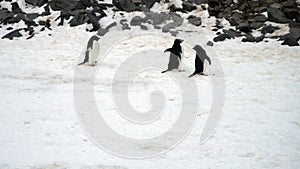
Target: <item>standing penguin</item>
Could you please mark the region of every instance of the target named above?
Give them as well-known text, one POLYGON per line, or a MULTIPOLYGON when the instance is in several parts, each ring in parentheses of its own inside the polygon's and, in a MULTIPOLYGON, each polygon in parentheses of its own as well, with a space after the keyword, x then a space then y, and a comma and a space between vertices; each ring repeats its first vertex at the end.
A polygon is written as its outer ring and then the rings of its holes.
POLYGON ((204 64, 205 60, 207 60, 210 66, 211 64, 211 59, 207 56, 206 52, 201 46, 197 45, 193 48, 196 52, 195 65, 195 69, 194 73, 189 76, 190 77, 191 77, 197 74, 204 75, 206 75, 203 73, 204 69, 204 64))
POLYGON ((101 38, 96 35, 95 35, 91 37, 88 42, 86 51, 85 52, 85 57, 83 62, 77 65, 81 65, 84 64, 88 62, 91 65, 95 65, 97 61, 96 61, 98 57, 100 48, 98 41, 101 38))
POLYGON ((172 71, 174 69, 178 69, 180 61, 181 61, 182 48, 180 44, 184 41, 180 39, 175 39, 174 43, 172 47, 173 48, 169 48, 164 51, 165 52, 171 52, 170 54, 168 66, 167 70, 166 70, 160 73, 164 73, 168 71, 172 71))

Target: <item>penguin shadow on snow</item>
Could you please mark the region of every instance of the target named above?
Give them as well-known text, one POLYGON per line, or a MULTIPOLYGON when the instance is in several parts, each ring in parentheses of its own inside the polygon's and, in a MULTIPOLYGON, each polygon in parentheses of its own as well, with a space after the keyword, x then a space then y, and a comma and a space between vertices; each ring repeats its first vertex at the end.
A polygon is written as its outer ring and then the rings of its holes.
MULTIPOLYGON (((172 71, 174 69, 179 69, 179 66, 181 61, 182 49, 181 44, 184 40, 179 39, 175 39, 174 43, 173 44, 172 48, 169 48, 164 51, 165 52, 170 52, 168 67, 166 70, 161 72, 162 73, 169 72, 167 71, 172 71)), ((178 71, 182 71, 184 70, 180 70, 178 71)))

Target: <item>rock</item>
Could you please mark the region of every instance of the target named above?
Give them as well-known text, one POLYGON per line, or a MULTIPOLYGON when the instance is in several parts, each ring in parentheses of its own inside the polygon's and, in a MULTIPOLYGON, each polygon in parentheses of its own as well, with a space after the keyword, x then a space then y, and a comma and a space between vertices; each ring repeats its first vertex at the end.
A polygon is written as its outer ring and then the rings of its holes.
POLYGON ((182 26, 180 25, 182 24, 184 19, 180 17, 181 16, 174 13, 172 15, 173 22, 168 24, 164 26, 163 25, 162 31, 165 32, 170 32, 170 30, 175 28, 176 27, 182 26))
POLYGON ((175 12, 173 13, 178 12, 186 13, 186 11, 184 9, 176 7, 173 3, 172 5, 167 8, 171 11, 169 12, 175 12))
POLYGON ((226 39, 230 39, 230 36, 229 35, 224 33, 225 34, 221 34, 213 39, 214 42, 224 41, 226 39))
POLYGON ((289 28, 299 28, 300 30, 300 23, 298 22, 293 21, 289 23, 289 28))
POLYGON ((37 13, 28 13, 27 15, 26 13, 26 17, 29 18, 27 19, 31 21, 37 18, 38 16, 39 18, 39 14, 37 13))
POLYGON ((275 27, 271 25, 266 25, 268 26, 264 26, 261 31, 262 34, 271 33, 269 34, 276 32, 274 31, 279 30, 279 27, 275 27))
POLYGON ((200 26, 202 23, 201 18, 200 17, 196 17, 191 15, 191 16, 188 17, 188 22, 196 26, 200 26))
POLYGON ((214 46, 213 42, 209 41, 207 42, 207 46, 212 46, 210 47, 214 46))
POLYGON ((171 31, 170 33, 172 34, 170 35, 176 37, 178 33, 177 31, 171 31))
POLYGON ((146 12, 145 15, 146 15, 146 19, 148 19, 152 20, 152 24, 155 25, 159 25, 165 22, 165 20, 171 19, 169 18, 172 17, 168 14, 164 13, 162 13, 146 12))
POLYGON ((50 6, 52 10, 57 11, 65 10, 66 11, 74 9, 79 1, 80 0, 54 0, 50 1, 50 6))
POLYGON ((286 16, 287 18, 292 20, 296 18, 299 13, 300 9, 296 7, 294 8, 283 8, 282 11, 286 16))
POLYGON ((191 12, 192 11, 198 8, 191 3, 192 2, 184 1, 182 4, 184 10, 191 12))
POLYGON ((124 25, 127 21, 127 19, 121 19, 120 22, 121 25, 124 25))
POLYGON ((139 16, 134 16, 136 17, 133 17, 130 23, 131 26, 137 26, 142 24, 145 20, 145 19, 139 16))
POLYGON ((237 31, 233 29, 228 29, 230 30, 223 29, 223 32, 229 36, 230 38, 234 39, 236 37, 241 37, 241 35, 242 37, 241 32, 237 32, 237 31))
POLYGON ((2 39, 5 39, 6 38, 11 40, 15 37, 20 37, 23 35, 19 32, 23 29, 19 29, 15 30, 3 36, 2 39))
POLYGON ((250 25, 251 28, 256 30, 257 29, 262 28, 260 27, 264 26, 264 23, 262 22, 252 22, 250 25))
POLYGON ((248 22, 241 22, 240 24, 235 27, 242 32, 243 32, 247 33, 252 32, 252 28, 250 26, 248 22))
POLYGON ((47 0, 25 0, 25 2, 31 5, 40 7, 47 3, 49 1, 47 0))
POLYGON ((89 31, 98 31, 96 30, 100 29, 99 18, 95 16, 90 12, 87 13, 88 21, 87 22, 92 24, 93 25, 93 29, 89 31))
POLYGON ((228 19, 231 25, 232 26, 236 26, 240 24, 243 20, 243 18, 244 18, 242 14, 235 12, 234 12, 232 16, 228 19))
POLYGON ((147 6, 145 7, 149 9, 155 4, 153 3, 158 2, 161 0, 142 0, 142 2, 147 6))
POLYGON ((12 12, 16 14, 23 12, 22 11, 19 6, 17 2, 13 2, 12 4, 11 2, 12 8, 12 12))
POLYGON ((156 29, 162 29, 160 26, 156 25, 153 27, 156 29))
POLYGON ((0 23, 4 22, 5 23, 4 21, 6 20, 14 17, 14 13, 7 10, 0 9, 0 23))
POLYGON ((267 8, 268 14, 268 20, 272 22, 279 23, 288 23, 290 21, 283 12, 278 9, 274 8, 267 8))
POLYGON ((79 13, 77 14, 71 19, 69 23, 71 27, 72 27, 84 24, 85 23, 89 20, 85 13, 79 13))
POLYGON ((267 17, 264 16, 266 15, 259 14, 255 16, 254 19, 255 22, 263 22, 267 21, 267 17))
POLYGON ((198 5, 207 4, 208 0, 190 0, 190 2, 192 2, 194 4, 198 5))
POLYGON ((148 30, 147 26, 143 25, 140 25, 140 28, 143 30, 148 30))
POLYGON ((290 29, 290 32, 288 34, 281 36, 279 40, 283 40, 284 42, 283 41, 282 45, 295 46, 299 46, 299 42, 298 42, 300 38, 300 29, 296 28, 292 29, 290 29))
POLYGON ((126 23, 122 25, 122 30, 130 30, 131 28, 130 29, 129 24, 126 23))
POLYGON ((265 39, 264 35, 263 35, 259 37, 254 37, 254 36, 250 34, 246 34, 246 36, 245 34, 246 38, 244 38, 243 37, 242 42, 256 42, 257 43, 263 41, 264 37, 265 39))
POLYGON ((113 0, 113 3, 119 10, 129 12, 135 11, 137 8, 137 6, 130 0, 113 0))

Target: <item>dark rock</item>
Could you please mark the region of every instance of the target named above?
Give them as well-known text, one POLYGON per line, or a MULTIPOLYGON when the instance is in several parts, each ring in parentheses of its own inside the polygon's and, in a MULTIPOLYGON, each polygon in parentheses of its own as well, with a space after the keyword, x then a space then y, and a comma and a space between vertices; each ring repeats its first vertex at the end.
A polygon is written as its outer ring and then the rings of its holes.
POLYGON ((248 22, 243 22, 241 23, 235 27, 242 32, 248 33, 253 31, 252 30, 252 29, 248 22))
POLYGON ((264 16, 266 15, 259 14, 255 16, 254 19, 255 22, 263 22, 267 21, 267 17, 264 16))
POLYGON ((191 15, 191 16, 188 17, 188 22, 196 26, 200 26, 202 23, 201 18, 200 17, 196 17, 191 15))
POLYGON ((89 12, 87 13, 88 21, 87 22, 92 24, 93 26, 92 30, 89 31, 98 31, 96 30, 100 29, 100 25, 98 21, 99 21, 99 18, 93 15, 93 14, 89 12))
POLYGON ((89 19, 86 15, 85 13, 79 13, 77 14, 71 19, 69 23, 71 27, 72 27, 76 26, 81 25, 87 22, 89 19))
POLYGON ((261 31, 262 34, 271 33, 269 34, 276 32, 274 31, 279 30, 279 27, 275 27, 271 25, 266 25, 268 26, 263 27, 261 31))
POLYGON ((27 15, 26 13, 26 17, 29 18, 27 19, 31 21, 37 18, 38 16, 39 18, 39 14, 37 13, 28 13, 27 15))
POLYGON ((139 16, 134 16, 136 17, 133 17, 130 23, 131 26, 137 26, 142 24, 145 20, 145 19, 139 16))
POLYGON ((33 34, 31 35, 25 39, 27 40, 31 39, 35 34, 33 34))
POLYGON ((247 34, 245 35, 246 37, 242 39, 242 42, 256 42, 257 43, 263 41, 264 37, 265 39, 264 35, 258 37, 254 37, 254 36, 250 34, 247 34))
POLYGON ((19 32, 23 29, 19 29, 15 30, 3 36, 2 39, 5 39, 6 38, 11 40, 15 37, 20 37, 23 35, 19 32))
POLYGON ((25 2, 31 5, 35 6, 39 6, 40 7, 47 3, 49 1, 47 0, 25 0, 25 2))
POLYGON ((153 3, 158 2, 161 0, 142 0, 142 2, 147 6, 145 7, 149 9, 155 4, 153 3))
POLYGON ((143 25, 140 25, 140 28, 143 30, 148 30, 147 26, 143 25))
POLYGON ((172 5, 167 8, 172 12, 179 12, 186 13, 186 11, 184 9, 176 7, 173 3, 172 5))
POLYGON ((208 0, 190 0, 190 2, 192 2, 194 4, 198 5, 207 4, 208 0))
POLYGON ((226 39, 230 39, 230 36, 227 34, 222 34, 218 36, 213 39, 214 42, 224 41, 226 39))
POLYGON ((121 19, 120 22, 121 25, 124 25, 127 21, 127 19, 121 19))
POLYGON ((299 46, 300 33, 300 29, 294 28, 295 29, 290 29, 290 32, 288 34, 281 36, 279 40, 283 40, 284 42, 283 41, 282 45, 295 46, 299 46))
POLYGON ((113 3, 119 10, 129 12, 135 11, 137 8, 137 7, 132 1, 128 0, 113 0, 113 3))
POLYGON ((9 27, 5 30, 13 30, 13 28, 11 27, 9 27))
POLYGON ((0 23, 4 22, 6 20, 14 17, 14 13, 7 10, 0 9, 0 23))
POLYGON ((71 10, 75 8, 79 0, 54 0, 50 1, 50 6, 52 10, 57 11, 65 10, 66 11, 71 10))
POLYGON ((293 21, 289 23, 289 27, 292 28, 299 28, 300 30, 300 23, 298 22, 293 21))
POLYGON ((19 6, 17 2, 13 2, 12 4, 11 2, 12 8, 12 12, 16 14, 23 12, 22 11, 19 6))
POLYGON ((250 26, 251 28, 256 30, 257 29, 262 28, 260 27, 264 26, 264 23, 262 22, 253 22, 249 24, 251 25, 250 26))
POLYGON ((207 46, 214 46, 213 42, 209 41, 207 42, 207 46))
POLYGON ((157 29, 162 29, 161 26, 155 25, 154 24, 154 28, 157 29))
POLYGON ((131 28, 130 29, 129 24, 126 23, 122 25, 122 30, 130 30, 131 28))
POLYGON ((268 20, 273 22, 280 23, 288 23, 290 21, 283 12, 278 9, 274 8, 267 8, 268 14, 268 20))
POLYGON ((287 18, 292 20, 295 19, 298 14, 299 14, 300 10, 300 9, 296 7, 294 8, 283 8, 282 11, 286 16, 287 18))
POLYGON ((182 4, 184 10, 189 11, 189 12, 194 10, 198 8, 191 3, 192 2, 184 1, 182 4))
POLYGON ((255 14, 256 13, 262 13, 267 11, 267 7, 263 6, 261 6, 254 9, 255 14))
POLYGON ((172 34, 170 35, 176 37, 178 33, 177 31, 171 31, 170 33, 172 34))
POLYGON ((234 39, 236 37, 241 37, 241 35, 242 37, 241 32, 239 32, 233 29, 228 29, 230 30, 223 29, 223 32, 229 36, 230 38, 234 39))
POLYGON ((229 23, 230 21, 231 26, 236 26, 240 24, 242 21, 243 23, 243 18, 244 18, 242 14, 235 12, 234 12, 232 16, 229 18, 229 23))

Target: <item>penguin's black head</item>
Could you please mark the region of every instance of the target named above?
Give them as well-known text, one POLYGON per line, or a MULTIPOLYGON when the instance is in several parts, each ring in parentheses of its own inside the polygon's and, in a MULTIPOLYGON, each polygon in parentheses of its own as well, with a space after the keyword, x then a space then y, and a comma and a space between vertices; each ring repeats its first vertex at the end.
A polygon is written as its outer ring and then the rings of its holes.
POLYGON ((179 44, 183 42, 185 40, 179 39, 175 39, 174 43, 179 44))

